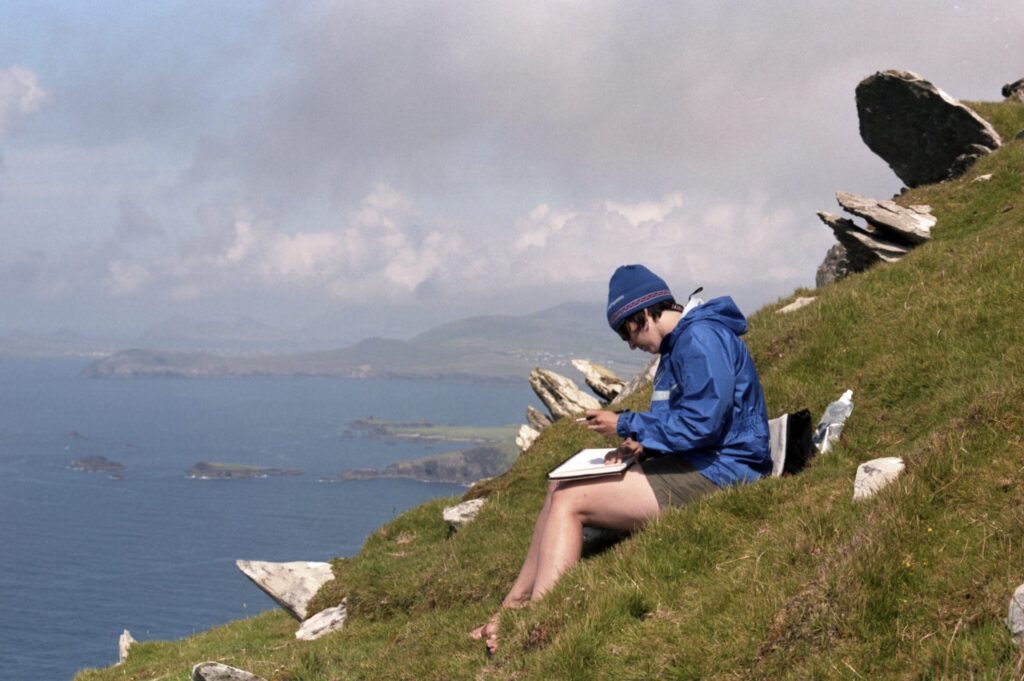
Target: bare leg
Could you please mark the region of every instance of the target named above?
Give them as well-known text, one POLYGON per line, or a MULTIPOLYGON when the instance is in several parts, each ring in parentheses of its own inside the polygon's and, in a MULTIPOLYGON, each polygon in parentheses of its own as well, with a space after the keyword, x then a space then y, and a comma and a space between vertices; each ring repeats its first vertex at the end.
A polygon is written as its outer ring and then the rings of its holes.
POLYGON ((576 482, 561 486, 553 493, 540 543, 531 599, 537 600, 550 590, 565 571, 580 559, 582 544, 582 527, 586 525, 633 531, 659 515, 660 511, 655 495, 641 470, 631 469, 621 478, 607 478, 576 482))
MULTIPOLYGON (((530 600, 537 600, 553 587, 563 572, 579 560, 582 547, 582 529, 584 524, 623 530, 636 530, 661 512, 652 489, 639 467, 626 472, 624 476, 566 483, 552 483, 536 523, 528 552, 517 578, 502 603, 503 608, 520 607, 530 600)), ((493 652, 497 646, 498 614, 472 632, 474 638, 487 640, 488 650, 493 652)))

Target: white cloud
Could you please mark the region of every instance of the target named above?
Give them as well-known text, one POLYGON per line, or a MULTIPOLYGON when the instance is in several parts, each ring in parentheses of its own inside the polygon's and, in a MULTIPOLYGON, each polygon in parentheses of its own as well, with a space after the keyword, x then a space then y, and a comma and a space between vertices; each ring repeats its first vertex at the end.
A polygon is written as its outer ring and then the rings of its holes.
POLYGON ((0 137, 4 136, 14 129, 26 118, 40 109, 50 96, 39 84, 36 74, 25 67, 13 66, 6 69, 0 70, 0 137))

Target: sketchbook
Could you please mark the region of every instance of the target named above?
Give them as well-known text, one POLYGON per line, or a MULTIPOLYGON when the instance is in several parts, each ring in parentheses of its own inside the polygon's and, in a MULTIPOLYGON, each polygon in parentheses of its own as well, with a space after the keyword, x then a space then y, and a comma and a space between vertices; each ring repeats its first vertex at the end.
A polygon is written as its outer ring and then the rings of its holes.
POLYGON ((628 457, 618 464, 604 464, 604 458, 607 453, 614 451, 614 448, 601 448, 597 449, 583 449, 570 457, 547 474, 550 480, 570 480, 611 475, 623 472, 635 462, 635 457, 628 457))

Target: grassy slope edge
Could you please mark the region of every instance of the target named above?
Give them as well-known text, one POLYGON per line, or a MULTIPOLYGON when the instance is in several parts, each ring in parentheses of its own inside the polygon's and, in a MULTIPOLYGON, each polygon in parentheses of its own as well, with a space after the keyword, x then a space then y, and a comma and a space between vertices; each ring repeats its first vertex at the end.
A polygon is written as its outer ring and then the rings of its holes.
MULTIPOLYGON (((373 533, 357 557, 336 561, 337 580, 317 596, 321 608, 348 595, 351 617, 344 631, 309 644, 293 640, 294 622, 281 613, 268 613, 175 642, 139 643, 124 666, 80 672, 79 681, 118 679, 186 679, 194 662, 217 659, 276 681, 349 679, 944 678, 1019 678, 1024 660, 1003 625, 1009 594, 1024 578, 1024 349, 1020 342, 1024 303, 1024 142, 1017 140, 981 161, 963 179, 910 191, 899 202, 931 204, 939 221, 933 240, 894 265, 882 266, 816 292, 816 303, 788 316, 774 313, 784 300, 753 315, 749 340, 773 414, 807 406, 817 413, 846 387, 854 390, 855 409, 840 446, 795 478, 770 479, 673 511, 637 535, 579 564, 543 602, 503 617, 503 648, 489 661, 466 633, 493 610, 518 569, 543 492, 545 471, 572 450, 601 441, 573 424, 555 423, 507 474, 471 489, 467 496, 489 496, 477 521, 451 536, 439 517, 444 499, 414 509, 373 533), (880 456, 903 456, 906 475, 869 502, 852 503, 852 478, 858 463, 880 456), (988 183, 970 180, 992 172, 988 183)), ((1008 141, 1024 126, 1024 104, 977 104, 1008 141)))

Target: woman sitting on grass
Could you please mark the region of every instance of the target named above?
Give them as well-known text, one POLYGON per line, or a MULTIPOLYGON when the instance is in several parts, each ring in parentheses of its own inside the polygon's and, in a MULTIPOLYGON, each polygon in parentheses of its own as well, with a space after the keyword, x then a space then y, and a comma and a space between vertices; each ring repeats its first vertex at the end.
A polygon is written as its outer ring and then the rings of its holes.
MULTIPOLYGON (((524 562, 501 608, 519 608, 547 593, 563 573, 581 558, 583 525, 626 531, 637 530, 668 507, 685 504, 728 485, 752 482, 771 472, 767 415, 760 382, 750 354, 739 336, 747 331, 746 319, 728 296, 701 303, 695 299, 684 307, 677 304, 664 281, 641 264, 618 267, 609 283, 608 323, 630 347, 660 355, 649 411, 636 413, 586 410, 588 429, 606 435, 617 435, 624 440, 606 459, 609 464, 631 455, 643 460, 620 475, 550 483, 524 562)), ((489 653, 497 649, 499 613, 472 632, 473 639, 485 639, 489 653)))

